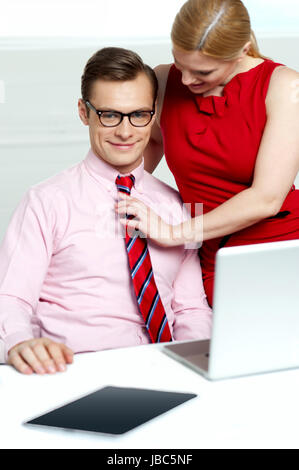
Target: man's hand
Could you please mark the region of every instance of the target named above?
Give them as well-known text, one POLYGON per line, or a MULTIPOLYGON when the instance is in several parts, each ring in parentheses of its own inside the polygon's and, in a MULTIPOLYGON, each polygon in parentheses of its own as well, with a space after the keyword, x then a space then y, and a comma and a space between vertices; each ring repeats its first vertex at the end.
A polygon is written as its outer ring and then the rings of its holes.
POLYGON ((53 373, 66 370, 66 364, 72 363, 74 354, 72 350, 62 343, 58 343, 46 338, 40 338, 36 339, 32 339, 19 343, 9 350, 7 363, 15 367, 20 372, 26 374, 31 374, 34 372, 38 374, 53 373))

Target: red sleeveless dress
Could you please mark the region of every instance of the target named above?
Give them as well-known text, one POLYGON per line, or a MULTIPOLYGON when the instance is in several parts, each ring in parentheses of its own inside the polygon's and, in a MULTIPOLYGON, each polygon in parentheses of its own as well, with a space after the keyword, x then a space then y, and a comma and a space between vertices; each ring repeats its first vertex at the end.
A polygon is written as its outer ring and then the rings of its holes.
MULTIPOLYGON (((266 59, 264 62, 248 71, 237 75, 225 86, 221 97, 215 96, 204 97, 192 93, 181 81, 181 73, 173 64, 169 73, 161 117, 161 128, 164 140, 165 156, 169 167, 174 176, 182 198, 185 203, 203 203, 203 212, 207 213, 252 184, 256 159, 267 118, 265 101, 272 72, 279 64, 266 59)), ((234 246, 293 239, 299 239, 299 192, 293 186, 285 200, 279 214, 226 237, 205 241, 199 251, 203 275, 203 279, 208 301, 212 306, 215 263, 215 256, 218 249, 223 246, 234 246)))

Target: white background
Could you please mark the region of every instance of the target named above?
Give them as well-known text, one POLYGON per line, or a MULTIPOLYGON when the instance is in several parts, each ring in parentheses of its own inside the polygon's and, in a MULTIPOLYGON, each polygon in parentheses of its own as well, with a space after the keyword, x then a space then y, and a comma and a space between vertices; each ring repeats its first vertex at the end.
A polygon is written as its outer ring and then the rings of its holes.
MULTIPOLYGON (((179 8, 184 4, 186 0, 47 0, 0 0, 0 36, 60 36, 135 37, 169 37, 172 23, 179 8)), ((287 33, 291 34, 299 31, 299 0, 245 0, 244 2, 251 16, 253 29, 258 33, 287 33)))

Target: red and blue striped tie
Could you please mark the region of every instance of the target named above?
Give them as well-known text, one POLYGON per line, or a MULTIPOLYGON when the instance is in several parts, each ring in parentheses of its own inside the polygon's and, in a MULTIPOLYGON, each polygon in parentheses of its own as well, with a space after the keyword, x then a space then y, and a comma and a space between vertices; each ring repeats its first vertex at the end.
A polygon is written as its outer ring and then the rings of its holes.
MULTIPOLYGON (((139 310, 144 320, 146 328, 153 343, 173 341, 172 339, 166 315, 155 281, 149 252, 146 238, 142 238, 138 236, 130 237, 126 227, 126 234, 125 238, 129 264, 134 288, 137 300, 139 310)), ((116 177, 116 185, 118 190, 129 195, 134 184, 135 180, 134 175, 116 177)), ((127 218, 131 218, 127 214, 127 218)))

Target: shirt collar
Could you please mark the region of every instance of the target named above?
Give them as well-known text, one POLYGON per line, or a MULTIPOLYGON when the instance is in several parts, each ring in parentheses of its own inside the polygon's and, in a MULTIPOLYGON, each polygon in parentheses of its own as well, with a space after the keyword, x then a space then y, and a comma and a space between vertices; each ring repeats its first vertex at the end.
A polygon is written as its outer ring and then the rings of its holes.
MULTIPOLYGON (((95 155, 93 151, 90 149, 86 157, 83 161, 87 170, 91 176, 104 186, 109 192, 113 191, 117 191, 115 182, 116 178, 120 173, 115 169, 95 155)), ((135 182, 134 187, 137 191, 141 193, 143 192, 144 172, 144 160, 143 158, 141 164, 130 173, 128 174, 133 174, 135 178, 135 182)), ((125 174, 121 174, 121 176, 126 176, 125 174)))

